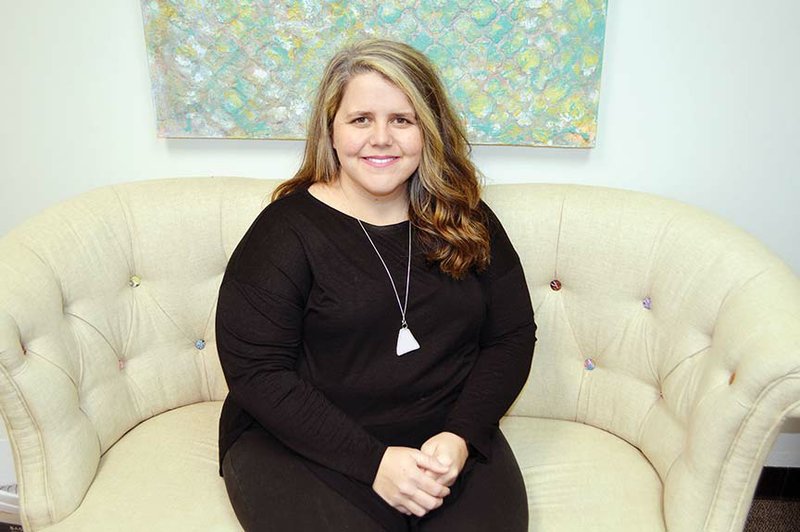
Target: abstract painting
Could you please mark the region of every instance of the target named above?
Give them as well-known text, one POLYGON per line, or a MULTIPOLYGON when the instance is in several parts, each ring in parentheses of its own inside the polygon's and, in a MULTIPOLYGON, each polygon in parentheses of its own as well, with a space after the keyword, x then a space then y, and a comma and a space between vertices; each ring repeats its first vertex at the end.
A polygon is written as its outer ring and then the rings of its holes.
POLYGON ((526 1, 476 0, 359 1, 175 0, 142 0, 142 10, 159 136, 164 137, 282 139, 302 139, 315 90, 325 64, 337 49, 364 37, 381 37, 404 41, 427 54, 437 66, 452 98, 465 123, 471 143, 576 147, 591 147, 595 144, 606 13, 606 0, 530 0, 526 1))

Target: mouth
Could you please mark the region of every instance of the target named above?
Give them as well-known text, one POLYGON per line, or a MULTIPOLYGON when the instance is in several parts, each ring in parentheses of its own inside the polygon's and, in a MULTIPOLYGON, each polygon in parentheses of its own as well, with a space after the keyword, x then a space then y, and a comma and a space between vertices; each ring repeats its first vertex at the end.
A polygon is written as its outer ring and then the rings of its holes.
POLYGON ((362 158, 366 163, 372 166, 377 167, 383 167, 388 166, 392 164, 400 158, 396 156, 368 156, 362 158))

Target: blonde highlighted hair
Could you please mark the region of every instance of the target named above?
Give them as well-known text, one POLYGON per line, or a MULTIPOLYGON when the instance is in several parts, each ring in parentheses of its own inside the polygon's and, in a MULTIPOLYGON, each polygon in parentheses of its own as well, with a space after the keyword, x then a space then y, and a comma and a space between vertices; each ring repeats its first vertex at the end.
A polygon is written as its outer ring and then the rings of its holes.
POLYGON ((416 230, 417 241, 424 251, 428 260, 438 265, 443 272, 459 280, 471 269, 484 270, 489 262, 489 236, 485 214, 480 208, 480 185, 477 171, 469 157, 471 149, 462 124, 447 98, 445 90, 435 68, 425 55, 408 45, 390 40, 369 39, 355 44, 337 53, 328 64, 319 87, 309 124, 303 162, 293 178, 279 185, 273 193, 274 200, 306 188, 317 182, 332 184, 338 177, 340 165, 332 144, 333 122, 349 80, 361 73, 376 72, 395 85, 406 95, 415 110, 423 144, 419 168, 408 180, 409 218, 416 230))

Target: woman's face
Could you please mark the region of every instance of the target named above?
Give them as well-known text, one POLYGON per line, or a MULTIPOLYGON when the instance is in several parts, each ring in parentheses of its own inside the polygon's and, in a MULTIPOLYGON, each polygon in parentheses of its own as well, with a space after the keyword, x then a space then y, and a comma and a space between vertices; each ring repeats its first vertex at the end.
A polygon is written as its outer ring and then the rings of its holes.
POLYGON ((340 163, 339 179, 343 181, 342 185, 374 200, 390 200, 406 196, 406 182, 419 166, 422 149, 422 138, 414 108, 401 90, 378 73, 369 72, 354 76, 347 84, 339 107, 333 121, 333 135, 332 142, 340 163))

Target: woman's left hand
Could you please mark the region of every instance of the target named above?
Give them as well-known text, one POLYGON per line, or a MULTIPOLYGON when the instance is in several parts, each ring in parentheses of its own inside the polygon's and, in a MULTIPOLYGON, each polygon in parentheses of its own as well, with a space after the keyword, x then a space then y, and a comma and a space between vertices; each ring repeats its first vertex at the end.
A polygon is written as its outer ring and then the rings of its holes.
POLYGON ((468 448, 465 440, 456 434, 449 432, 441 432, 428 439, 422 446, 420 450, 424 453, 437 459, 440 463, 449 467, 447 473, 435 473, 431 471, 427 471, 428 475, 436 479, 441 485, 449 487, 453 484, 463 468, 468 456, 468 448))

